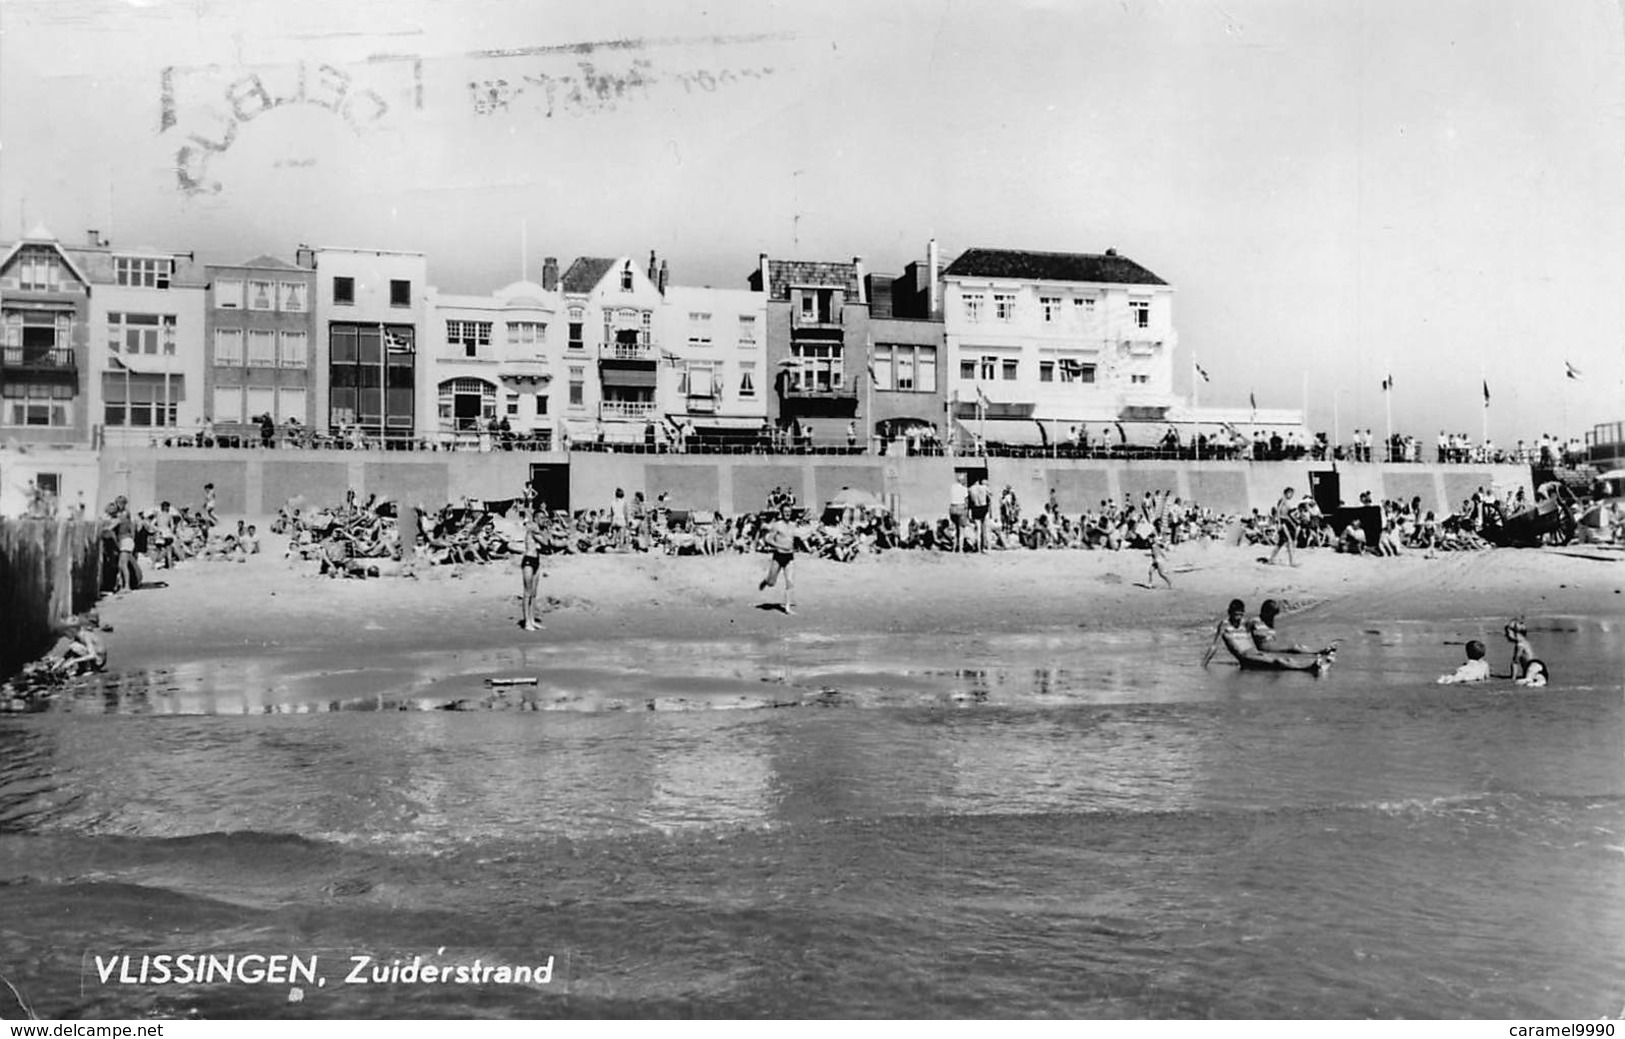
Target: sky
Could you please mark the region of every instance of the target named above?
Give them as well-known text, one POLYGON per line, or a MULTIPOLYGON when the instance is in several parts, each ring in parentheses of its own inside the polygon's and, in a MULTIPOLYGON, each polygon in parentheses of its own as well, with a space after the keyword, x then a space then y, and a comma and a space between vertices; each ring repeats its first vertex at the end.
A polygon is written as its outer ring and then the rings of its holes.
POLYGON ((1198 387, 1202 405, 1307 407, 1310 428, 1348 435, 1357 427, 1417 434, 1488 431, 1499 444, 1625 419, 1625 17, 1614 0, 1223 0, 942 0, 549 4, 526 0, 0 0, 0 240, 43 224, 67 242, 94 227, 120 247, 153 246, 229 263, 307 243, 425 251, 433 284, 447 292, 487 293, 540 269, 542 257, 660 253, 677 283, 742 288, 759 255, 864 262, 867 271, 898 273, 936 238, 946 258, 972 247, 1125 253, 1175 286, 1176 388, 1190 390, 1193 357, 1212 378, 1198 387))

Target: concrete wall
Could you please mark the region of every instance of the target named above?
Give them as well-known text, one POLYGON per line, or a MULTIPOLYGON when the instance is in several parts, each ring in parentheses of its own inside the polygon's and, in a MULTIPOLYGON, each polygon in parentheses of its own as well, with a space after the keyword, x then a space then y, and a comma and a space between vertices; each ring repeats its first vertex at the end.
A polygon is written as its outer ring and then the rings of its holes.
MULTIPOLYGON (((570 464, 571 508, 606 508, 616 488, 651 499, 667 492, 675 507, 745 511, 760 508, 774 485, 790 488, 804 504, 826 501, 846 486, 875 493, 904 515, 944 515, 955 467, 986 467, 995 494, 1009 484, 1028 513, 1044 504, 1052 489, 1064 512, 1098 507, 1101 500, 1161 491, 1226 512, 1268 509, 1288 485, 1307 497, 1310 472, 1332 469, 1330 465, 1302 462, 1116 462, 1100 460, 843 456, 739 456, 492 452, 431 453, 151 448, 103 452, 99 492, 90 499, 98 505, 123 492, 138 509, 166 499, 177 505, 201 502, 203 483, 214 482, 222 514, 266 515, 297 493, 314 503, 342 501, 345 489, 434 505, 463 498, 506 499, 521 494, 533 463, 570 464)), ((1448 512, 1479 488, 1531 492, 1529 469, 1520 466, 1339 464, 1340 497, 1352 505, 1365 490, 1379 500, 1420 498, 1425 511, 1448 512)))

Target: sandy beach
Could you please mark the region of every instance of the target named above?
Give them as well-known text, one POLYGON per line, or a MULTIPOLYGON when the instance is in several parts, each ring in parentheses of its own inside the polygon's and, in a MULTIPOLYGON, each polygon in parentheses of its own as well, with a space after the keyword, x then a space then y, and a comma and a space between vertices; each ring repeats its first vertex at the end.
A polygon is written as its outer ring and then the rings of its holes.
POLYGON ((659 555, 556 556, 546 559, 540 594, 547 601, 543 632, 519 630, 517 559, 482 565, 422 567, 418 578, 330 579, 316 575, 316 563, 284 560, 282 539, 271 537, 264 552, 243 563, 188 561, 172 572, 148 571, 157 586, 105 600, 100 614, 116 630, 108 637, 113 673, 160 669, 187 662, 299 655, 308 665, 359 668, 387 665, 393 655, 571 645, 584 663, 613 661, 626 639, 709 640, 734 637, 769 644, 779 637, 1035 632, 1189 629, 1200 640, 1231 597, 1241 597, 1254 610, 1265 597, 1282 601, 1295 629, 1310 626, 1326 635, 1376 621, 1616 615, 1625 607, 1625 564, 1603 551, 1503 550, 1392 558, 1352 557, 1327 551, 1300 552, 1297 567, 1262 565, 1258 547, 1189 543, 1172 550, 1173 590, 1146 587, 1147 556, 1143 552, 1023 551, 957 556, 933 552, 891 552, 846 563, 800 557, 795 566, 795 616, 778 611, 779 591, 756 592, 765 556, 670 557, 659 555))

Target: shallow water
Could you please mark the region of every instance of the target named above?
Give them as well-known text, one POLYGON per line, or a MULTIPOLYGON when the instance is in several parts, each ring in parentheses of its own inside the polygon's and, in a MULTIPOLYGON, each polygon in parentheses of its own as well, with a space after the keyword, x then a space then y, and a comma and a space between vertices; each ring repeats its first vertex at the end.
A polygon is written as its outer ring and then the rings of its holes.
MULTIPOLYGON (((1547 690, 1432 685, 1462 657, 1457 641, 1498 633, 1498 621, 1467 619, 1346 630, 1337 665, 1325 678, 1199 667, 1206 632, 1097 632, 620 643, 611 662, 586 647, 545 643, 502 653, 398 659, 367 673, 296 658, 212 662, 78 686, 45 713, 0 721, 0 964, 34 1010, 43 1015, 959 1016, 1597 1017, 1625 1006, 1625 642, 1612 618, 1532 620, 1531 638, 1558 680, 1547 690), (289 1003, 291 985, 100 985, 92 964, 115 953, 290 953, 318 957, 329 984, 289 1003), (351 954, 556 966, 548 986, 344 984, 351 954), (485 677, 536 677, 497 695, 485 677), (474 711, 425 710, 459 700, 474 711)), ((1290 635, 1312 638, 1313 610, 1288 624, 1290 635)), ((1486 639, 1501 669, 1505 643, 1486 639)))

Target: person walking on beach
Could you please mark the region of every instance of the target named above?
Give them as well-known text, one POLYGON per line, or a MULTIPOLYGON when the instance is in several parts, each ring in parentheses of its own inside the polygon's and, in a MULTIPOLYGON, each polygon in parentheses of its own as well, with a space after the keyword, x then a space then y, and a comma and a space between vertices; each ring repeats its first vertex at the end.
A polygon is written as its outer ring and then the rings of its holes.
POLYGON ((759 592, 775 585, 780 574, 784 579, 784 614, 793 615, 791 570, 798 530, 792 520, 791 505, 781 502, 778 517, 769 524, 764 535, 764 541, 771 554, 769 569, 759 585, 759 592))
POLYGON ((1147 583, 1147 588, 1155 588, 1154 579, 1160 576, 1170 590, 1174 588, 1171 579, 1163 568, 1163 562, 1166 558, 1167 544, 1164 534, 1160 530, 1154 533, 1150 541, 1150 568, 1148 572, 1147 583))
POLYGON ((1296 566, 1293 546, 1297 533, 1294 498, 1295 490, 1289 486, 1284 489, 1282 496, 1272 509, 1272 517, 1276 526, 1276 545, 1267 560, 1267 564, 1273 564, 1282 547, 1287 549, 1288 565, 1296 566))
POLYGON ((522 589, 522 612, 521 627, 527 631, 541 630, 542 626, 537 620, 535 603, 540 564, 541 546, 546 535, 539 510, 527 508, 524 520, 524 531, 521 561, 522 589))

